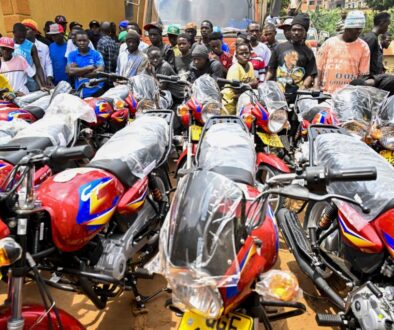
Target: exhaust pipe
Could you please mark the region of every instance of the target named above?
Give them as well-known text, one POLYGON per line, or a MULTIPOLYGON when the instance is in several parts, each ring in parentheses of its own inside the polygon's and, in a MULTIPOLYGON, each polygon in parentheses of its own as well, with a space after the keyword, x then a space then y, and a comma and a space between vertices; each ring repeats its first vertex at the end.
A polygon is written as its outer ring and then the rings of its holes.
MULTIPOLYGON (((301 270, 313 281, 317 288, 318 288, 330 299, 332 303, 342 311, 345 311, 345 302, 329 285, 326 281, 302 256, 299 251, 299 248, 292 234, 292 232, 287 224, 287 218, 296 217, 294 213, 286 209, 280 209, 276 215, 277 220, 285 239, 287 244, 292 250, 292 252, 301 270)), ((298 219, 293 219, 298 222, 298 219)))

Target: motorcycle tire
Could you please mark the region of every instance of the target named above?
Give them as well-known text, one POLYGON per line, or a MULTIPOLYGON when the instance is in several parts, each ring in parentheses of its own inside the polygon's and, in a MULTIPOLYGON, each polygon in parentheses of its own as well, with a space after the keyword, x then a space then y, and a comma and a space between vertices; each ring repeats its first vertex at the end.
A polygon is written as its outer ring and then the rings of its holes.
MULTIPOLYGON (((281 174, 283 174, 282 172, 268 165, 262 164, 264 165, 260 165, 256 175, 256 177, 259 182, 264 184, 267 180, 274 176, 281 174)), ((283 197, 279 196, 273 196, 269 195, 268 198, 269 198, 269 202, 274 213, 275 214, 282 208, 284 207, 284 203, 285 199, 283 197)))

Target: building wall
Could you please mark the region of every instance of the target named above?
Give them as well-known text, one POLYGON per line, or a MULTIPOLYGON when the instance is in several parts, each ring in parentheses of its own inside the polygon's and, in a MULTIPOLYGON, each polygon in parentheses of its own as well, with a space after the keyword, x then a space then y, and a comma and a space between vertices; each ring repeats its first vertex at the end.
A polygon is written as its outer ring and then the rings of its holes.
POLYGON ((55 16, 60 14, 66 16, 68 22, 77 21, 87 28, 90 21, 94 19, 101 21, 105 20, 109 21, 113 21, 117 23, 124 19, 125 13, 124 0, 35 0, 0 0, 0 32, 3 34, 11 32, 13 24, 29 17, 37 21, 41 30, 47 20, 54 20, 55 16))

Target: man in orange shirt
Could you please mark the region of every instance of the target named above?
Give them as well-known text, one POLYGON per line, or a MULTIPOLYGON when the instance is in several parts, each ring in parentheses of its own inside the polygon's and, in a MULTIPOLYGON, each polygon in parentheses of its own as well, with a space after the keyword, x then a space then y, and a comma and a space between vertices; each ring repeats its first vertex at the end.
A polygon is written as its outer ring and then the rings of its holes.
POLYGON ((362 31, 365 26, 365 17, 363 13, 359 11, 350 11, 347 16, 344 23, 344 33, 331 38, 324 42, 319 50, 317 58, 318 78, 317 87, 321 86, 324 92, 332 93, 348 84, 355 79, 369 74, 370 58, 370 51, 366 42, 359 38, 362 31))

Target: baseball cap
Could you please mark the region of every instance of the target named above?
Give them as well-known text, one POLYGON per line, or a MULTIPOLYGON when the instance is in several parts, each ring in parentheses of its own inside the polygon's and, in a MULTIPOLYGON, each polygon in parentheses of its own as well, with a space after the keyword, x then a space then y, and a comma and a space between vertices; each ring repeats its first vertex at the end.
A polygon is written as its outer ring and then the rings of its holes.
POLYGON ((64 33, 64 31, 63 27, 59 24, 54 23, 56 24, 52 24, 49 26, 49 30, 47 34, 49 35, 53 35, 57 34, 64 33))
POLYGON ((124 20, 119 23, 119 28, 127 28, 128 24, 129 26, 129 22, 128 20, 124 20))
POLYGON ((163 28, 161 24, 157 22, 152 22, 150 23, 145 25, 144 28, 145 31, 148 31, 153 28, 160 29, 158 30, 163 31, 163 28))
POLYGON ((6 37, 1 37, 0 40, 0 47, 8 48, 13 49, 14 49, 14 40, 12 38, 6 37))
POLYGON ((177 37, 180 33, 180 28, 176 25, 169 25, 167 29, 167 34, 176 35, 177 37))
POLYGON ((22 24, 25 26, 30 28, 36 32, 39 32, 38 27, 38 23, 31 19, 24 19, 23 21, 22 19, 22 24))
POLYGON ((55 23, 61 24, 66 23, 67 23, 66 17, 62 15, 59 15, 55 17, 55 23))
POLYGON ((119 33, 118 37, 118 41, 123 42, 127 39, 126 38, 128 32, 127 31, 123 31, 119 33))
POLYGON ((92 20, 89 24, 89 26, 90 28, 95 25, 96 26, 100 27, 100 23, 96 20, 92 20))
POLYGON ((283 29, 287 27, 290 27, 292 25, 293 19, 294 18, 287 18, 282 24, 278 26, 279 29, 283 29))
POLYGON ((191 22, 190 22, 186 24, 185 29, 185 30, 192 29, 197 30, 197 25, 195 23, 191 22))

